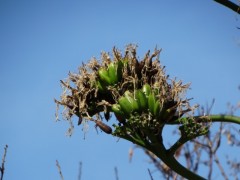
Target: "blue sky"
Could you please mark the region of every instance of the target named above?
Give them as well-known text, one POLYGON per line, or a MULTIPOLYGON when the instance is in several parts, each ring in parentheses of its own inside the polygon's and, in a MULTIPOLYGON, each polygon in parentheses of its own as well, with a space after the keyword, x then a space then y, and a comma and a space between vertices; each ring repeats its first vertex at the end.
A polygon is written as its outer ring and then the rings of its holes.
MULTIPOLYGON (((152 0, 148 1, 124 0, 120 1, 112 0, 93 1, 89 0, 43 0, 39 1, 21 0, 0 0, 0 97, 1 101, 0 110, 0 155, 2 156, 5 143, 9 146, 7 153, 5 179, 23 179, 27 180, 60 179, 55 163, 57 159, 61 166, 65 179, 77 179, 79 162, 83 162, 83 169, 82 180, 104 179, 109 180, 114 179, 114 166, 118 168, 119 178, 123 180, 142 179, 150 179, 146 168, 155 169, 149 163, 148 159, 140 149, 135 150, 132 163, 128 163, 128 151, 132 144, 101 133, 97 134, 94 127, 90 128, 84 141, 82 127, 76 127, 73 136, 70 138, 65 135, 68 125, 65 121, 55 122, 55 109, 54 98, 59 98, 61 91, 59 80, 66 78, 69 71, 76 72, 82 62, 86 62, 93 56, 100 58, 100 51, 110 51, 114 45, 123 50, 128 43, 138 43, 138 54, 141 58, 148 49, 152 50, 157 46, 163 49, 160 58, 162 64, 166 66, 167 73, 172 77, 176 77, 192 84, 186 96, 195 98, 191 103, 207 104, 215 97, 216 101, 212 113, 222 113, 226 112, 227 103, 237 104, 240 98, 240 94, 238 89, 240 73, 240 31, 235 27, 240 26, 239 16, 230 10, 210 0, 204 1, 170 1, 152 0)), ((157 173, 153 173, 156 180, 161 176, 157 173)))

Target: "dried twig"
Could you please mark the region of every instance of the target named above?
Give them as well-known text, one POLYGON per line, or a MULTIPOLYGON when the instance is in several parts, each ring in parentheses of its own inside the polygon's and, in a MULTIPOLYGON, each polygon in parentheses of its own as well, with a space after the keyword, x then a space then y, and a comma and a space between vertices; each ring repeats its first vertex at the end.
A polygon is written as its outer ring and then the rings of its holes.
POLYGON ((82 172, 82 162, 80 162, 79 165, 79 169, 78 180, 81 180, 82 172))
POLYGON ((230 173, 230 176, 233 176, 235 179, 236 180, 238 179, 240 172, 240 162, 236 159, 233 160, 229 159, 228 155, 227 158, 227 163, 230 169, 232 169, 233 172, 230 173))
POLYGON ((151 180, 154 180, 152 176, 151 172, 148 168, 148 172, 151 180))
POLYGON ((133 154, 133 149, 132 146, 129 150, 129 162, 133 161, 132 160, 133 154))
POLYGON ((225 180, 228 180, 228 178, 224 170, 224 169, 221 164, 216 154, 214 154, 214 159, 217 165, 220 170, 221 173, 225 180))
POLYGON ((0 179, 3 180, 4 170, 5 172, 5 167, 4 166, 7 152, 8 145, 6 145, 4 149, 4 154, 2 160, 2 164, 0 168, 1 176, 1 178, 0 179))
POLYGON ((117 167, 114 168, 115 176, 116 180, 119 180, 118 171, 117 167))
POLYGON ((61 179, 61 180, 65 180, 64 179, 61 169, 60 165, 57 159, 56 161, 56 165, 58 169, 61 179))

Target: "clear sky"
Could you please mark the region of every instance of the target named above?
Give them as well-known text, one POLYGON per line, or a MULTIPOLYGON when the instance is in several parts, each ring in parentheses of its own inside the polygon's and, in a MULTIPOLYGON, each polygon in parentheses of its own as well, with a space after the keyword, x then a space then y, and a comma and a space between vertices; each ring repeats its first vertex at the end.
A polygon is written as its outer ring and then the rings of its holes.
MULTIPOLYGON (((100 58, 100 51, 110 51, 114 45, 123 50, 128 43, 135 43, 139 45, 138 52, 141 58, 148 49, 152 50, 157 46, 163 49, 160 57, 162 65, 166 65, 167 72, 172 77, 176 77, 186 83, 191 82, 191 90, 187 92, 187 97, 194 97, 192 104, 197 103, 204 105, 215 97, 216 101, 212 113, 222 113, 226 112, 227 103, 237 104, 240 98, 240 92, 237 88, 240 84, 240 31, 235 27, 240 26, 240 17, 230 10, 210 0, 187 1, 135 0, 103 0, 99 1, 87 0, 0 0, 0 115, 0 156, 2 156, 5 144, 9 145, 6 161, 4 179, 9 180, 22 179, 26 180, 61 179, 54 161, 59 160, 65 179, 77 179, 78 174, 79 162, 82 161, 82 180, 92 180, 97 179, 114 180, 114 166, 118 168, 120 180, 150 179, 146 168, 155 169, 149 163, 148 158, 139 148, 134 151, 133 161, 129 164, 128 157, 129 148, 133 147, 132 143, 101 133, 97 134, 95 128, 90 128, 84 141, 82 127, 75 126, 74 135, 70 138, 65 135, 69 125, 64 121, 55 122, 55 105, 53 99, 59 98, 61 91, 59 80, 66 78, 69 71, 76 72, 82 62, 86 62, 93 56, 100 58)), ((159 179, 161 174, 154 172, 154 178, 159 179)))

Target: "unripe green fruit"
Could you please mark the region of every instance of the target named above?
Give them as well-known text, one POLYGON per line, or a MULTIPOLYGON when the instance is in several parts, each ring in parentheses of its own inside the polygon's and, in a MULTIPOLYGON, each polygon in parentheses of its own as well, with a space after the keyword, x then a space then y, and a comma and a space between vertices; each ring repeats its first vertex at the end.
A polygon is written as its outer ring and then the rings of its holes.
POLYGON ((121 106, 118 104, 113 104, 111 108, 112 109, 112 113, 113 111, 116 117, 119 122, 124 122, 125 120, 125 115, 123 111, 121 110, 121 106))
POLYGON ((103 67, 98 70, 98 74, 100 78, 100 80, 104 83, 105 83, 106 86, 113 85, 114 85, 120 81, 121 81, 122 77, 123 62, 122 61, 118 61, 117 63, 112 62, 109 64, 107 69, 103 68, 103 67))
POLYGON ((142 88, 143 93, 146 95, 147 98, 151 92, 151 88, 149 84, 144 84, 142 88))
POLYGON ((109 76, 109 74, 107 70, 103 68, 100 68, 98 72, 100 79, 101 80, 107 84, 105 85, 110 85, 111 84, 111 80, 109 76))
POLYGON ((136 90, 135 93, 135 97, 137 101, 139 109, 139 112, 145 111, 147 108, 148 101, 145 94, 141 91, 143 90, 136 90))
POLYGON ((129 117, 133 110, 132 105, 127 98, 122 96, 123 97, 120 97, 118 101, 122 111, 123 111, 126 117, 129 117))
POLYGON ((117 66, 117 75, 118 81, 121 81, 122 79, 122 73, 124 72, 122 72, 124 65, 122 61, 118 61, 117 66))
POLYGON ((136 99, 135 100, 133 94, 129 91, 125 91, 124 95, 130 103, 132 107, 132 111, 138 111, 139 109, 138 103, 136 99))
POLYGON ((148 97, 148 108, 151 114, 154 115, 155 102, 155 100, 156 102, 155 97, 153 93, 150 93, 148 97))
POLYGON ((108 75, 110 79, 110 85, 113 85, 117 83, 118 81, 117 69, 117 65, 112 62, 112 63, 109 64, 108 69, 108 75))
POLYGON ((156 101, 154 107, 154 115, 156 118, 157 120, 159 118, 160 114, 160 102, 158 101, 156 101))
POLYGON ((100 80, 96 82, 97 87, 100 92, 105 92, 107 90, 106 83, 105 83, 101 80, 100 80))

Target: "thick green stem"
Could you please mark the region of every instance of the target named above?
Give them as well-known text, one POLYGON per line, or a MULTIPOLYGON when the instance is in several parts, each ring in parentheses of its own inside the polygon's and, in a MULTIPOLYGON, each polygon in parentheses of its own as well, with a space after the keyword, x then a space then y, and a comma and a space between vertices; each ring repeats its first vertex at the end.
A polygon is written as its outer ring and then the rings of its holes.
MULTIPOLYGON (((209 121, 214 122, 218 122, 233 123, 240 124, 240 117, 236 116, 224 115, 209 115, 207 116, 194 116, 194 119, 198 122, 207 122, 209 121)), ((171 122, 166 123, 170 125, 173 124, 171 125, 178 124, 183 124, 183 122, 186 122, 188 118, 186 117, 184 117, 172 122, 171 122)))
POLYGON ((240 124, 240 117, 236 116, 224 115, 210 115, 208 116, 212 122, 220 122, 233 123, 240 124))
MULTIPOLYGON (((171 169, 183 177, 189 179, 200 180, 204 180, 204 178, 193 172, 188 169, 182 165, 175 159, 174 155, 177 149, 192 138, 181 137, 178 142, 175 143, 171 148, 167 150, 163 144, 162 137, 162 127, 160 130, 159 134, 157 136, 152 132, 145 129, 144 130, 144 134, 148 137, 146 141, 146 138, 141 137, 133 131, 131 136, 118 136, 120 137, 130 141, 139 145, 150 151, 156 155, 159 158, 171 169)), ((233 123, 240 124, 240 117, 235 116, 223 115, 211 115, 207 116, 195 116, 194 119, 197 122, 220 122, 233 123)), ((167 123, 168 124, 176 124, 183 124, 183 123, 188 121, 190 119, 186 117, 177 120, 176 121, 167 123)), ((203 132, 203 134, 199 134, 198 136, 203 135, 205 134, 203 132)))
MULTIPOLYGON (((162 137, 161 132, 159 133, 160 137, 160 138, 154 134, 150 131, 146 131, 148 138, 148 140, 143 140, 143 139, 136 141, 135 137, 134 139, 130 138, 127 135, 126 137, 122 136, 121 137, 139 145, 152 152, 153 153, 164 162, 167 166, 178 174, 185 178, 193 180, 204 180, 204 178, 196 174, 188 169, 182 165, 174 158, 174 154, 169 153, 169 152, 164 146, 162 141, 162 137)), ((183 143, 186 141, 184 140, 182 141, 185 141, 181 143, 183 143)))
POLYGON ((177 140, 175 144, 170 147, 167 151, 168 155, 173 156, 174 156, 174 155, 179 148, 189 141, 194 139, 200 136, 206 135, 209 131, 207 129, 206 131, 202 131, 198 132, 197 133, 192 135, 193 136, 187 136, 181 135, 181 137, 177 140))
POLYGON ((163 145, 164 144, 157 144, 150 147, 149 146, 149 150, 155 154, 157 156, 171 169, 183 177, 192 180, 204 180, 204 178, 196 174, 180 164, 174 157, 173 155, 169 155, 167 152, 167 151, 163 145))
POLYGON ((167 150, 168 154, 168 155, 173 156, 174 156, 175 152, 184 144, 189 141, 189 139, 181 137, 180 138, 175 144, 171 146, 172 147, 167 150))
MULTIPOLYGON (((174 154, 177 149, 189 140, 190 139, 184 138, 180 138, 178 142, 172 146, 169 150, 166 150, 163 144, 157 144, 157 146, 150 150, 154 153, 154 154, 158 156, 161 160, 173 170, 184 177, 188 179, 205 179, 190 171, 183 166, 174 158, 174 154)), ((214 122, 220 122, 233 123, 240 124, 240 117, 235 116, 223 115, 210 115, 208 116, 195 116, 194 119, 198 122, 209 122, 207 121, 214 122)), ((182 123, 187 121, 189 119, 185 118, 182 118, 174 122, 168 123, 171 124, 182 124, 182 123)))

